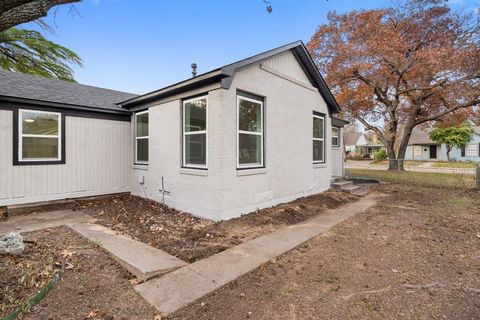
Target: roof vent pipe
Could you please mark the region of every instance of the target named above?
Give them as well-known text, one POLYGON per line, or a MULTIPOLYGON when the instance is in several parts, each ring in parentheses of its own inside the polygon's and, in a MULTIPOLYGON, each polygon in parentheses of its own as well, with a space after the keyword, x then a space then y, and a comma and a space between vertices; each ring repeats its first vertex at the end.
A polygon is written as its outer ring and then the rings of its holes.
POLYGON ((192 77, 196 77, 197 75, 197 65, 196 63, 192 63, 191 65, 192 71, 192 77))

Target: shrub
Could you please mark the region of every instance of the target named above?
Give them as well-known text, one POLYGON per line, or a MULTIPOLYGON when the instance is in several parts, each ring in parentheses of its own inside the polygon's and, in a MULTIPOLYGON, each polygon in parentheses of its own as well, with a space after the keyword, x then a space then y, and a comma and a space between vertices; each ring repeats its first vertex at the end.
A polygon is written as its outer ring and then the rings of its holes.
POLYGON ((387 158, 387 153, 385 149, 381 149, 373 153, 373 156, 374 160, 386 160, 387 158))

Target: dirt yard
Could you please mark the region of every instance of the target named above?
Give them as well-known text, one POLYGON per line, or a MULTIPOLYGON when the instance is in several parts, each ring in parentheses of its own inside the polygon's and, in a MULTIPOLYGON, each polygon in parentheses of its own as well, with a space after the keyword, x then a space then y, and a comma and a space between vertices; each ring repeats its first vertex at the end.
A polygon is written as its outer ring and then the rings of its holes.
POLYGON ((265 209, 231 220, 218 222, 197 218, 185 213, 163 206, 156 202, 133 196, 128 195, 104 198, 92 201, 78 201, 77 210, 81 210, 98 220, 98 223, 127 234, 138 240, 163 250, 188 262, 192 262, 209 256, 287 225, 298 223, 323 212, 327 209, 334 208, 351 201, 356 201, 359 197, 341 192, 330 190, 323 193, 298 199, 292 202, 265 209))
POLYGON ((336 226, 327 234, 314 238, 298 248, 286 254, 170 316, 169 319, 365 319, 448 319, 469 320, 480 319, 480 196, 478 192, 447 189, 381 184, 376 189, 387 194, 386 198, 373 208, 336 226))
POLYGON ((126 319, 154 319, 156 311, 135 292, 129 282, 131 276, 117 264, 102 250, 65 227, 59 227, 25 234, 26 249, 21 256, 2 256, 0 260, 0 317, 5 316, 17 308, 19 304, 26 301, 50 280, 55 270, 59 268, 63 262, 67 262, 65 272, 61 281, 41 302, 21 319, 49 319, 53 320, 78 319, 126 319))

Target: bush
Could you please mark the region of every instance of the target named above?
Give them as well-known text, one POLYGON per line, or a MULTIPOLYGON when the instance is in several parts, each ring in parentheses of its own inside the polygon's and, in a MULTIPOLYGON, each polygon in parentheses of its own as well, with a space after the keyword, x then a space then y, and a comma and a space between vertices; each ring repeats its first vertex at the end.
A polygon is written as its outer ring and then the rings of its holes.
POLYGON ((382 149, 379 150, 373 153, 373 156, 374 160, 386 160, 387 158, 387 154, 386 150, 382 149))

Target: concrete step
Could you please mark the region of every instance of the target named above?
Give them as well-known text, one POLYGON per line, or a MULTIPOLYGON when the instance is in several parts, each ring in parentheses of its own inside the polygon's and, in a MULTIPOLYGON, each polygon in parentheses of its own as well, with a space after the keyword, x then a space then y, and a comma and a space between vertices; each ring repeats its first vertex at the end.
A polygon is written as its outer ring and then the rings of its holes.
POLYGON ((342 186, 341 189, 343 191, 351 194, 364 196, 363 195, 367 194, 367 191, 363 188, 362 187, 351 184, 351 185, 342 186))
POLYGON ((343 176, 333 176, 332 179, 332 183, 339 182, 347 180, 347 178, 343 176))
POLYGON ((29 214, 35 212, 55 211, 60 210, 72 209, 75 205, 75 201, 70 199, 66 200, 60 200, 39 202, 24 204, 13 205, 7 206, 7 216, 10 217, 23 214, 29 214))
POLYGON ((346 181, 341 181, 332 183, 333 188, 338 189, 342 189, 347 186, 353 185, 353 183, 352 181, 344 180, 346 181))
POLYGON ((100 225, 89 223, 68 223, 67 226, 89 240, 98 244, 104 248, 111 256, 115 260, 126 269, 140 280, 145 281, 156 276, 164 274, 179 268, 185 266, 185 262, 161 250, 135 240, 125 235, 119 234, 110 229, 100 225))

